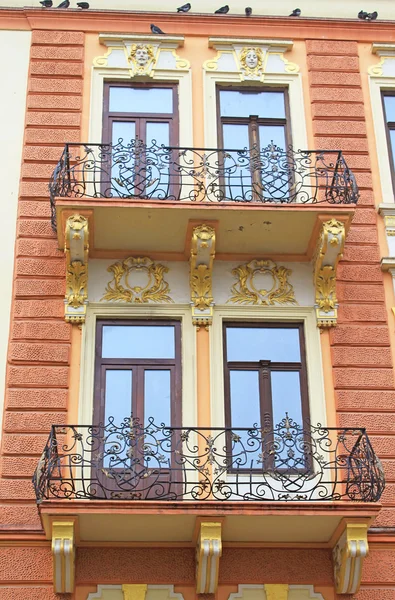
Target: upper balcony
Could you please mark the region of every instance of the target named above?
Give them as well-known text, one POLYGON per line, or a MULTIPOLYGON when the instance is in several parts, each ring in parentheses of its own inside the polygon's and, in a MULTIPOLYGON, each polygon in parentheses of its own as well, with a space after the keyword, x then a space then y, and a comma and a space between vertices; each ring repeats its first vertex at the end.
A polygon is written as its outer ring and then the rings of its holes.
POLYGON ((148 147, 136 139, 127 144, 121 140, 115 145, 91 144, 67 144, 50 182, 50 192, 53 227, 58 229, 59 245, 64 246, 64 223, 68 216, 77 211, 89 217, 94 235, 90 255, 95 257, 95 251, 163 252, 173 256, 186 254, 185 239, 189 221, 217 221, 217 253, 225 256, 229 254, 272 255, 296 255, 299 260, 309 260, 312 254, 319 215, 340 217, 343 221, 352 217, 359 194, 354 175, 347 165, 341 151, 283 150, 273 144, 263 149, 208 149, 158 146, 154 141, 148 147))

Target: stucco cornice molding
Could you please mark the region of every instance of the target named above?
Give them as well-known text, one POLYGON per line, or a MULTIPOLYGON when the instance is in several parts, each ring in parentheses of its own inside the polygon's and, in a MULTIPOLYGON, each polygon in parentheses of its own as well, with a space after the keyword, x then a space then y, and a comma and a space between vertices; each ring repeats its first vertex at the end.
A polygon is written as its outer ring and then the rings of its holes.
POLYGON ((99 39, 100 43, 108 47, 118 46, 116 45, 122 46, 124 42, 133 42, 137 43, 142 42, 152 42, 157 43, 159 40, 164 47, 168 44, 174 45, 176 48, 184 46, 184 36, 180 36, 164 35, 159 37, 156 35, 152 35, 120 33, 112 34, 114 33, 99 33, 99 39))
POLYGON ((382 56, 395 56, 395 44, 385 43, 373 43, 372 46, 372 53, 377 55, 381 57, 382 56))
POLYGON ((284 40, 248 38, 215 37, 209 37, 209 47, 218 50, 224 46, 235 45, 266 47, 270 51, 282 52, 290 51, 293 46, 293 41, 289 40, 284 40))

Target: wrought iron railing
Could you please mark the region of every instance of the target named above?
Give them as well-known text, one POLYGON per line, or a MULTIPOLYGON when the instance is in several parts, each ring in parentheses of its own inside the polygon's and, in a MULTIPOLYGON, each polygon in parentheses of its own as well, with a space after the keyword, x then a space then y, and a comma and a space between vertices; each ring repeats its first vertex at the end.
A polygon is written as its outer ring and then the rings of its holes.
POLYGON ((47 443, 33 478, 37 500, 60 499, 168 500, 267 501, 326 501, 345 500, 371 502, 379 501, 385 486, 382 468, 364 429, 336 429, 309 425, 301 426, 286 416, 271 432, 255 426, 251 428, 181 428, 156 425, 151 418, 145 426, 135 419, 127 418, 118 426, 111 417, 107 424, 94 426, 53 426, 47 443))
POLYGON ((341 151, 294 150, 291 146, 286 151, 273 144, 261 149, 211 149, 158 146, 154 139, 149 147, 137 139, 125 144, 121 138, 116 144, 94 144, 72 143, 66 144, 61 158, 54 171, 49 185, 52 213, 52 221, 55 228, 55 197, 78 198, 100 198, 143 199, 206 202, 220 202, 224 201, 270 203, 314 203, 325 202, 339 204, 356 203, 360 194, 353 173, 348 167, 341 151))

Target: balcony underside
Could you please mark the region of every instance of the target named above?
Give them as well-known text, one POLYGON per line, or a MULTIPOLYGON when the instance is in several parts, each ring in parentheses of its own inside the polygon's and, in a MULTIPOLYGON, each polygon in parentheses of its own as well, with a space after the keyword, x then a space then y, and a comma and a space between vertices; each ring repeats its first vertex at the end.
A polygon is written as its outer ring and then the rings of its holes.
POLYGON ((214 203, 176 202, 161 200, 97 199, 83 198, 56 198, 55 203, 59 248, 64 248, 65 222, 70 215, 79 213, 89 217, 91 234, 90 258, 104 258, 119 255, 148 254, 152 257, 160 253, 166 260, 184 260, 189 257, 189 248, 191 229, 194 223, 212 223, 216 229, 217 247, 216 256, 220 261, 261 256, 298 261, 307 261, 311 260, 317 241, 320 225, 325 220, 336 218, 344 222, 350 222, 355 210, 354 204, 336 205, 324 203, 318 204, 302 204, 214 203))
POLYGON ((47 538, 51 539, 51 524, 53 520, 72 516, 78 518, 79 543, 120 542, 141 545, 154 543, 176 545, 195 546, 197 525, 203 518, 222 521, 222 540, 225 545, 235 543, 241 544, 286 545, 312 545, 318 547, 333 547, 338 530, 344 525, 344 520, 363 522, 371 526, 381 507, 379 504, 350 502, 317 503, 293 502, 291 506, 281 502, 266 503, 256 502, 195 502, 93 501, 45 500, 40 504, 39 509, 47 538))

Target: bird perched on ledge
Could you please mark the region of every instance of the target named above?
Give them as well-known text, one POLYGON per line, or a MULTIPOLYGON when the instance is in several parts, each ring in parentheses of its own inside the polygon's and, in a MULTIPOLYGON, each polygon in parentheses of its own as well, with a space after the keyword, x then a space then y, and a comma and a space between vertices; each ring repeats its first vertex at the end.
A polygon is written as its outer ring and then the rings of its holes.
POLYGON ((250 7, 246 7, 245 10, 245 14, 247 17, 251 16, 252 12, 252 8, 250 7))
POLYGON ((153 24, 151 24, 150 27, 152 33, 155 34, 166 34, 160 28, 153 24))
POLYGON ((77 2, 77 6, 82 9, 84 10, 89 9, 89 3, 87 2, 77 2))
POLYGON ((192 4, 188 3, 178 8, 177 9, 177 13, 181 12, 185 13, 189 11, 191 9, 191 5, 192 4))
POLYGON ((300 17, 301 15, 301 9, 297 8, 292 11, 292 13, 288 16, 293 17, 300 17))
POLYGON ((70 0, 65 0, 59 4, 56 8, 61 9, 65 9, 69 8, 70 4, 70 0))
POLYGON ((376 11, 369 13, 365 11, 361 10, 358 14, 358 18, 362 20, 367 20, 369 21, 376 20, 378 16, 378 12, 376 11))
POLYGON ((224 6, 216 10, 214 14, 227 14, 229 11, 229 6, 227 5, 224 6))
POLYGON ((49 8, 52 7, 53 3, 52 0, 40 0, 40 4, 45 8, 49 8))

